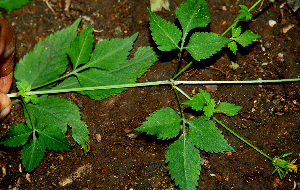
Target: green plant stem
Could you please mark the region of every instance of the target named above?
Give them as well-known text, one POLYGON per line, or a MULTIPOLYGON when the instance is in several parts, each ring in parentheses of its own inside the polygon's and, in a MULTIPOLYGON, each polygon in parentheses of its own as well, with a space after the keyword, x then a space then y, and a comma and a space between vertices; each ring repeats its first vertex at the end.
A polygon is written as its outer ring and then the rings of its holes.
POLYGON ((174 85, 185 84, 190 84, 188 85, 195 84, 205 85, 222 84, 258 84, 275 83, 293 82, 299 82, 300 80, 300 78, 297 78, 293 79, 284 79, 266 80, 258 80, 240 81, 178 81, 174 80, 174 85))
MULTIPOLYGON (((157 81, 155 82, 136 83, 128 84, 113 85, 105 86, 86 87, 79 88, 63 89, 53 89, 42 91, 31 91, 26 93, 26 95, 33 95, 52 94, 60 93, 73 92, 83 91, 98 90, 110 89, 119 88, 141 87, 150 86, 156 86, 161 85, 170 84, 170 81, 157 81)), ((11 93, 13 94, 8 94, 8 97, 12 98, 13 97, 17 97, 19 96, 18 93, 11 93)))
MULTIPOLYGON (((226 28, 228 29, 224 32, 223 32, 221 36, 223 36, 235 26, 240 20, 235 21, 229 28, 226 28)), ((248 12, 249 10, 249 12, 259 4, 262 0, 258 0, 251 8, 249 8, 248 12)))
MULTIPOLYGON (((117 88, 125 88, 136 87, 153 86, 171 84, 175 86, 181 84, 200 85, 204 85, 225 84, 261 84, 274 83, 295 82, 299 82, 300 78, 295 78, 297 79, 287 79, 267 80, 260 80, 240 81, 179 81, 173 80, 169 81, 167 80, 163 81, 149 82, 141 83, 123 84, 115 85, 103 86, 87 87, 77 88, 67 89, 63 89, 39 91, 31 91, 26 93, 26 95, 31 95, 38 94, 36 95, 55 93, 59 93, 74 92, 92 90, 112 89, 117 88)), ((10 93, 12 94, 7 94, 9 98, 17 97, 20 95, 17 93, 10 93)))
POLYGON ((191 99, 185 92, 178 87, 174 85, 173 88, 175 89, 181 93, 186 97, 189 99, 191 99))
POLYGON ((172 79, 175 79, 188 68, 193 64, 195 60, 192 61, 188 64, 181 70, 175 75, 174 75, 172 79))
POLYGON ((176 68, 173 75, 173 79, 177 78, 176 77, 174 77, 178 75, 177 71, 178 72, 181 61, 182 50, 180 50, 178 59, 176 68))
POLYGON ((253 145, 240 136, 225 125, 217 119, 218 118, 213 117, 214 120, 227 130, 238 138, 242 141, 248 145, 252 148, 254 149, 267 158, 272 161, 273 161, 273 158, 272 158, 253 145))

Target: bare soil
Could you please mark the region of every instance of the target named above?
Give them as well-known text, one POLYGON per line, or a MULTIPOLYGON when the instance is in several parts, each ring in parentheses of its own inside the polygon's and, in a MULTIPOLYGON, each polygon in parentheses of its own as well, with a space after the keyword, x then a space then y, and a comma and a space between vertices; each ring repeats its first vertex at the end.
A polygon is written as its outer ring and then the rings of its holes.
MULTIPOLYGON (((48 151, 39 166, 32 173, 26 173, 21 167, 20 148, 11 148, 0 146, 0 189, 168 189, 178 189, 168 172, 164 157, 166 151, 171 141, 161 141, 152 136, 148 136, 134 131, 153 111, 168 106, 178 111, 178 106, 172 90, 167 86, 158 86, 154 87, 135 88, 101 101, 96 101, 77 94, 69 94, 59 95, 72 101, 81 109, 82 117, 89 127, 90 133, 89 151, 86 157, 78 144, 69 152, 58 152, 48 151)), ((254 10, 254 20, 242 24, 262 37, 258 41, 249 47, 241 49, 236 56, 225 48, 210 59, 196 63, 180 77, 180 80, 249 80, 295 78, 300 77, 300 45, 299 12, 294 14, 282 0, 272 4, 266 0, 254 10), (269 20, 274 20, 278 23, 272 28, 269 24, 269 20), (240 66, 236 69, 232 69, 232 62, 240 66), (290 26, 288 31, 283 30, 290 26)), ((284 153, 293 152, 289 160, 300 159, 300 83, 287 83, 289 84, 258 85, 220 85, 216 86, 194 85, 181 86, 190 96, 201 88, 209 91, 215 100, 233 103, 243 107, 239 115, 229 118, 217 115, 217 118, 237 133, 272 157, 278 156, 284 153)), ((72 24, 78 17, 83 17, 95 24, 95 42, 106 38, 125 37, 140 32, 133 51, 140 46, 154 45, 150 35, 147 9, 150 5, 148 0, 72 0, 69 11, 65 11, 65 0, 54 0, 47 2, 53 9, 52 12, 43 0, 33 0, 25 7, 12 11, 1 10, 2 15, 12 24, 16 31, 17 41, 17 49, 16 62, 32 49, 35 44, 50 34, 72 24)), ((198 183, 200 189, 300 189, 300 179, 298 174, 291 173, 281 180, 278 175, 272 174, 274 169, 271 162, 221 127, 218 127, 236 152, 232 153, 216 154, 200 152, 204 162, 198 183)), ((221 1, 211 0, 207 2, 213 20, 206 30, 220 34, 231 25, 239 10, 239 3, 249 7, 256 1, 234 0, 221 1)), ((171 77, 176 66, 176 53, 161 53, 162 57, 138 82, 166 80, 171 77)), ((10 115, 0 125, 1 136, 15 123, 24 122, 22 107, 14 104, 10 115)), ((167 20, 178 24, 174 12, 183 0, 170 0, 170 11, 163 10, 157 14, 167 20)), ((190 58, 187 54, 183 59, 183 67, 190 58)), ((189 117, 196 117, 192 113, 188 113, 189 117)), ((14 84, 12 92, 17 91, 14 84)))

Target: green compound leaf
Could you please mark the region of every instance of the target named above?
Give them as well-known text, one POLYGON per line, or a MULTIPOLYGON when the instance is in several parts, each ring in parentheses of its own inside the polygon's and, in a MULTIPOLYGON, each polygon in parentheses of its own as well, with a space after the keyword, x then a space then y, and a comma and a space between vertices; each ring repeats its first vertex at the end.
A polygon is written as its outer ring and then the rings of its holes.
POLYGON ((62 133, 65 134, 67 130, 67 126, 70 126, 72 128, 72 136, 75 141, 76 142, 81 145, 86 154, 87 152, 87 147, 86 143, 89 139, 89 134, 88 127, 85 123, 80 120, 81 118, 79 108, 70 101, 62 98, 56 97, 52 97, 42 96, 40 99, 40 103, 35 105, 33 104, 28 104, 28 109, 32 119, 32 124, 35 125, 37 130, 44 130, 44 126, 54 126, 58 128, 57 132, 58 134, 62 133), (80 133, 75 132, 80 130, 80 133), (74 129, 75 133, 73 133, 74 129))
POLYGON ((230 146, 229 146, 227 142, 224 138, 224 137, 211 120, 207 120, 207 117, 200 117, 196 119, 191 121, 188 121, 189 127, 189 138, 194 145, 202 150, 209 152, 216 153, 228 152, 232 152, 235 150, 230 146))
POLYGON ((223 113, 227 115, 228 116, 233 116, 237 115, 238 111, 239 111, 243 108, 242 107, 234 105, 235 104, 225 103, 227 102, 224 102, 220 103, 218 107, 216 109, 216 113, 223 113))
POLYGON ((34 49, 25 55, 16 65, 14 75, 17 81, 26 80, 32 88, 42 86, 56 79, 62 75, 66 70, 69 63, 67 58, 67 54, 71 41, 75 38, 77 34, 77 30, 79 23, 81 19, 78 19, 74 24, 69 27, 50 35, 47 38, 35 45, 34 49))
POLYGON ((195 28, 198 27, 206 27, 210 21, 210 14, 205 0, 187 0, 186 2, 181 4, 180 7, 177 8, 175 12, 181 25, 183 30, 183 34, 186 35, 190 30, 195 28))
POLYGON ((39 137, 39 142, 45 147, 49 150, 60 151, 65 151, 63 150, 70 151, 71 146, 69 142, 66 138, 64 134, 64 133, 61 132, 59 128, 53 125, 49 126, 46 126, 37 130, 39 137))
POLYGON ((179 49, 179 48, 178 44, 181 38, 182 32, 178 29, 176 25, 165 20, 159 17, 155 14, 149 9, 148 8, 148 12, 150 21, 150 29, 152 32, 153 39, 156 43, 158 45, 158 49, 162 51, 170 51, 174 49, 179 49))
POLYGON ((211 98, 210 94, 208 92, 201 89, 199 89, 199 93, 195 95, 189 100, 183 103, 185 105, 189 106, 193 109, 197 111, 201 111, 204 107, 204 106, 210 102, 211 98))
POLYGON ((69 56, 73 65, 73 70, 74 70, 80 65, 87 63, 89 61, 92 51, 94 39, 93 41, 94 34, 93 36, 93 25, 91 25, 91 26, 82 31, 80 35, 76 37, 74 41, 71 42, 70 47, 68 53, 69 56))
POLYGON ((170 146, 165 155, 166 159, 166 163, 168 163, 168 168, 172 178, 175 182, 175 184, 179 186, 180 189, 195 190, 198 185, 197 181, 198 181, 201 169, 201 158, 199 154, 199 150, 194 146, 184 134, 184 135, 177 140, 172 144, 170 146))
POLYGON ((152 113, 147 119, 147 121, 143 122, 142 126, 141 126, 134 130, 137 130, 135 131, 147 132, 148 135, 155 135, 160 139, 169 139, 175 137, 179 134, 180 131, 182 118, 172 109, 168 107, 167 108, 163 108, 152 113))
POLYGON ((0 138, 0 144, 2 144, 6 146, 15 147, 17 147, 23 145, 27 142, 30 135, 33 131, 26 126, 26 125, 22 123, 18 123, 15 125, 11 126, 11 129, 4 135, 0 138))
POLYGON ((240 12, 240 13, 235 20, 236 21, 240 20, 244 18, 246 18, 246 20, 248 20, 252 19, 252 16, 250 12, 249 11, 248 7, 247 7, 244 5, 239 5, 241 9, 239 12, 240 12))
MULTIPOLYGON (((66 89, 84 87, 89 87, 102 86, 124 84, 129 83, 133 83, 151 67, 158 59, 158 57, 152 47, 140 47, 136 53, 135 52, 135 57, 130 60, 127 60, 117 68, 115 70, 107 71, 102 70, 94 68, 91 68, 77 74, 78 79, 74 76, 69 77, 56 87, 53 89, 66 89)), ((120 88, 118 89, 97 90, 78 92, 88 96, 93 99, 100 100, 122 92, 127 88, 120 88)))
POLYGON ((20 8, 25 5, 29 3, 30 0, 0 0, 0 8, 3 8, 10 11, 14 9, 16 9, 20 8))
POLYGON ((43 145, 36 137, 34 134, 33 139, 30 143, 27 143, 23 148, 21 152, 21 155, 22 163, 26 171, 29 172, 33 171, 39 164, 39 163, 42 159, 46 150, 46 149, 43 145))
POLYGON ((232 41, 231 39, 225 38, 217 34, 213 33, 199 32, 197 32, 192 35, 188 44, 185 48, 192 56, 195 60, 205 59, 210 57, 214 54, 221 50, 222 47, 226 44, 232 41))
POLYGON ((134 41, 135 41, 138 35, 138 32, 130 37, 128 37, 124 39, 117 39, 119 38, 111 39, 104 39, 104 40, 97 43, 93 54, 92 55, 91 60, 85 65, 83 66, 88 67, 94 67, 106 70, 111 70, 115 69, 126 60, 129 54, 129 51, 132 49, 134 41))
POLYGON ((244 47, 248 46, 248 45, 252 44, 253 41, 259 38, 260 38, 260 36, 256 34, 249 30, 246 31, 239 36, 235 38, 232 38, 232 39, 240 44, 244 47))

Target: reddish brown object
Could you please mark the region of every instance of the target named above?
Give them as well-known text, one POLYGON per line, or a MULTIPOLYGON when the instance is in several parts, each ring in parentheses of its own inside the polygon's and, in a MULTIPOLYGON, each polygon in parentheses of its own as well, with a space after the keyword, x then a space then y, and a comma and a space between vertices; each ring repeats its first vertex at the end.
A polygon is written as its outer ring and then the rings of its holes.
POLYGON ((11 25, 4 19, 0 17, 0 92, 7 93, 8 93, 9 90, 12 82, 13 76, 12 72, 13 72, 14 63, 15 47, 15 32, 11 25))

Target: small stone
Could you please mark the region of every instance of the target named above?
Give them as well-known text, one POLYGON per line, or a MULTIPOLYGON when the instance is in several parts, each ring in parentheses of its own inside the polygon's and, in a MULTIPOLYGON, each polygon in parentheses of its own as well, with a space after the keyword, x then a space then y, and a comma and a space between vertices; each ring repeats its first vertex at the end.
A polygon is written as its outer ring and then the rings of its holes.
POLYGON ((284 56, 284 54, 282 53, 278 53, 278 57, 281 58, 285 57, 284 56))
POLYGON ((275 27, 273 26, 277 24, 278 23, 274 20, 269 20, 269 26, 271 27, 275 27))
POLYGON ((222 6, 222 10, 224 11, 228 11, 227 10, 226 6, 222 6))
POLYGON ((101 142, 101 135, 99 134, 97 134, 95 135, 97 142, 101 142))

